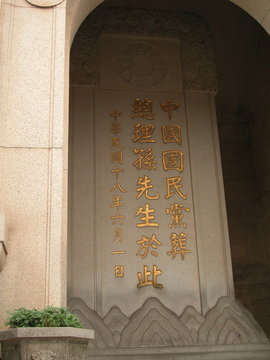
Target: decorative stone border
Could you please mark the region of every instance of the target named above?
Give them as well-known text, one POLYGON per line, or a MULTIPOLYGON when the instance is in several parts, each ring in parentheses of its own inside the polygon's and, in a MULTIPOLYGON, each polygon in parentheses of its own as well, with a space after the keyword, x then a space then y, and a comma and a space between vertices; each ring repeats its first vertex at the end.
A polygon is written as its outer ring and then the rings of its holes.
POLYGON ((217 92, 217 83, 213 42, 210 27, 206 20, 195 14, 177 11, 154 10, 117 8, 111 7, 102 7, 94 10, 88 18, 86 18, 77 34, 71 50, 71 83, 75 85, 81 85, 100 86, 99 72, 100 52, 99 43, 101 36, 109 34, 118 35, 161 37, 181 40, 184 87, 186 91, 200 91, 217 92))
POLYGON ((70 309, 94 329, 95 333, 95 339, 90 342, 92 348, 108 349, 125 348, 152 348, 157 346, 160 348, 188 346, 211 346, 226 345, 230 346, 235 345, 260 344, 265 345, 268 350, 268 355, 270 360, 270 344, 262 329, 249 312, 239 303, 235 302, 232 298, 223 296, 219 299, 214 307, 210 309, 204 316, 191 306, 186 307, 183 313, 179 316, 165 306, 156 298, 152 297, 146 300, 144 304, 129 317, 125 316, 119 307, 113 307, 105 317, 101 318, 96 312, 92 310, 80 299, 72 299, 69 304, 70 309))

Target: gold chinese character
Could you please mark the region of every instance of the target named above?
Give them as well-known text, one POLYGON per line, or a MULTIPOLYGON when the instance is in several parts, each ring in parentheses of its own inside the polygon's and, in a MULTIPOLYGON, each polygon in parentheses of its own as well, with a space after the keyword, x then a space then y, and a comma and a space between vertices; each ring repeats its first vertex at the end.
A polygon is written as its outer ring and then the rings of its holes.
POLYGON ((162 156, 163 168, 165 171, 172 170, 177 170, 181 173, 184 169, 184 154, 180 151, 170 151, 172 150, 168 151, 162 152, 162 156))
POLYGON ((178 108, 180 104, 176 103, 175 103, 172 101, 168 99, 166 103, 162 103, 160 104, 163 111, 168 113, 168 117, 170 121, 172 117, 172 111, 176 111, 178 108))
POLYGON ((115 251, 111 251, 112 255, 125 255, 126 253, 126 251, 124 250, 117 250, 115 251))
POLYGON ((153 107, 153 103, 151 99, 147 98, 141 99, 136 97, 132 106, 133 108, 133 114, 130 116, 133 118, 143 118, 149 120, 153 120, 155 115, 152 111, 153 107))
POLYGON ((119 123, 115 121, 115 123, 114 121, 111 128, 111 132, 115 135, 117 135, 119 132, 120 134, 121 128, 119 123))
POLYGON ((116 207, 117 209, 118 211, 120 206, 124 206, 125 205, 121 203, 121 196, 117 195, 115 196, 113 196, 113 200, 112 207, 116 207))
POLYGON ((172 255, 172 259, 174 259, 177 254, 180 254, 183 261, 186 253, 191 253, 191 251, 192 250, 186 249, 186 240, 187 234, 184 234, 182 231, 178 236, 176 233, 172 233, 170 238, 171 240, 171 251, 167 252, 168 255, 172 255))
POLYGON ((163 125, 165 126, 161 126, 162 132, 162 138, 164 143, 176 143, 181 144, 182 140, 181 135, 181 127, 177 125, 163 125))
POLYGON ((112 147, 111 147, 112 149, 119 148, 121 150, 122 150, 126 147, 121 146, 120 143, 120 138, 118 137, 112 137, 112 147))
POLYGON ((141 187, 137 188, 136 191, 140 193, 136 196, 136 200, 140 198, 142 194, 145 194, 145 196, 147 199, 154 200, 159 198, 159 193, 155 194, 157 195, 150 196, 148 192, 148 191, 154 186, 149 184, 153 181, 147 176, 143 176, 145 177, 139 177, 137 183, 137 185, 141 185, 141 187))
POLYGON ((134 130, 134 132, 133 132, 135 136, 132 140, 133 142, 148 143, 153 143, 157 141, 152 138, 153 133, 155 129, 155 125, 149 124, 148 125, 142 124, 135 124, 134 126, 133 124, 134 130))
POLYGON ((121 226, 122 224, 123 226, 123 221, 124 223, 125 216, 121 215, 120 216, 118 212, 115 214, 117 215, 111 216, 112 222, 112 224, 116 224, 117 222, 118 220, 121 226))
POLYGON ((113 110, 110 114, 110 116, 114 118, 114 121, 116 121, 118 117, 122 115, 122 113, 117 110, 113 110))
POLYGON ((148 254, 149 250, 150 247, 155 250, 151 250, 151 254, 156 257, 158 256, 158 254, 156 250, 157 248, 157 246, 162 246, 163 244, 157 239, 155 234, 154 234, 149 238, 144 236, 143 235, 141 239, 137 241, 137 244, 140 245, 140 246, 136 254, 137 256, 138 254, 141 258, 145 258, 148 254))
POLYGON ((151 148, 147 148, 146 150, 142 149, 134 149, 133 153, 139 157, 133 162, 133 166, 137 168, 139 170, 143 169, 152 170, 152 169, 155 170, 157 169, 155 165, 156 163, 155 158, 153 154, 153 152, 151 148))
POLYGON ((169 208, 166 208, 165 213, 171 215, 172 222, 173 223, 168 225, 170 228, 178 226, 179 227, 183 226, 186 230, 187 227, 187 224, 182 221, 184 214, 182 213, 183 211, 188 212, 190 212, 190 209, 186 207, 186 209, 183 204, 173 203, 175 204, 171 204, 169 208))
POLYGON ((182 184, 180 184, 182 179, 181 177, 169 177, 171 178, 166 178, 166 192, 165 199, 168 199, 175 194, 178 193, 179 196, 184 199, 187 199, 187 195, 184 195, 181 190, 182 186, 182 184))
POLYGON ((116 190, 117 188, 120 192, 125 193, 127 192, 120 183, 115 184, 112 188, 111 191, 111 192, 116 190))
POLYGON ((124 169, 119 169, 117 164, 116 166, 115 164, 115 168, 110 171, 115 174, 116 178, 117 180, 118 178, 119 173, 124 172, 124 169))
POLYGON ((135 225, 138 227, 158 227, 159 225, 158 223, 154 223, 150 221, 153 220, 154 220, 154 216, 149 214, 151 214, 155 212, 155 210, 154 209, 150 209, 150 205, 148 204, 145 205, 145 211, 141 206, 138 210, 135 215, 136 216, 141 215, 139 214, 146 215, 141 217, 141 221, 143 221, 146 223, 141 223, 135 225))
POLYGON ((114 231, 114 239, 113 241, 120 243, 122 243, 123 239, 123 229, 121 228, 115 228, 114 231))
POLYGON ((115 272, 115 276, 118 277, 123 277, 124 275, 124 266, 122 265, 115 265, 114 268, 115 272))
POLYGON ((116 152, 112 152, 111 155, 111 162, 113 163, 117 162, 121 164, 123 163, 123 153, 122 151, 118 151, 116 152))
POLYGON ((147 266, 145 264, 143 274, 140 272, 137 273, 138 280, 139 282, 137 285, 138 288, 141 288, 145 286, 151 285, 156 288, 163 288, 163 285, 157 283, 157 275, 158 277, 161 273, 162 275, 162 270, 159 270, 156 265, 153 265, 152 271, 149 271, 147 266), (152 280, 149 279, 149 276, 152 275, 152 280))

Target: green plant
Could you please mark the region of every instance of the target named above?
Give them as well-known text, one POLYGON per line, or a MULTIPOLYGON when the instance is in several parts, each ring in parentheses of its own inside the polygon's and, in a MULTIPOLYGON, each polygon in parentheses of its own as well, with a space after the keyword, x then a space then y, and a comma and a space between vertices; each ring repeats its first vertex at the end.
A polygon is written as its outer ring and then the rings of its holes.
POLYGON ((41 310, 20 308, 13 311, 9 312, 9 316, 5 324, 11 328, 26 327, 72 327, 81 328, 82 325, 78 317, 65 308, 51 307, 46 307, 45 309, 41 310))

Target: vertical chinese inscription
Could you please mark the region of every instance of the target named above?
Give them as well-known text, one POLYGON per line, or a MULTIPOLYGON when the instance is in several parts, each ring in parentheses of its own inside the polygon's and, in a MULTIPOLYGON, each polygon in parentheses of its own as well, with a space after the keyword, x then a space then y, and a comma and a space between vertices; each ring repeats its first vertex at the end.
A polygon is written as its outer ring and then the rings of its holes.
POLYGON ((127 254, 131 260, 130 248, 137 246, 133 254, 137 257, 138 264, 146 258, 149 264, 141 264, 142 268, 137 270, 137 289, 151 287, 158 289, 163 289, 162 276, 169 270, 164 267, 164 259, 170 257, 176 264, 179 257, 183 262, 187 255, 193 252, 189 246, 188 221, 188 214, 191 210, 187 203, 189 195, 185 187, 186 180, 185 176, 186 156, 183 146, 186 140, 182 130, 183 126, 176 117, 180 104, 170 99, 160 103, 161 111, 156 115, 154 111, 154 103, 150 97, 136 97, 131 105, 130 121, 118 110, 112 110, 109 114, 112 121, 110 130, 111 134, 111 140, 109 157, 111 165, 110 173, 114 182, 109 190, 111 194, 111 207, 112 243, 111 255, 115 259, 114 274, 116 278, 122 278, 129 273, 129 265, 121 261, 127 254), (134 234, 130 231, 125 235, 125 223, 131 223, 126 219, 125 208, 130 213, 130 200, 125 200, 126 196, 130 199, 126 185, 122 181, 128 175, 131 186, 130 174, 133 174, 134 195, 135 209, 133 203, 134 215, 134 234), (168 230, 160 229, 160 220, 166 221, 168 230), (122 129, 128 128, 129 138, 122 136, 122 129), (155 119, 160 116, 163 112, 162 118, 155 119), (163 266, 158 266, 161 260, 163 266), (151 263, 154 259, 156 264, 151 263))
MULTIPOLYGON (((173 176, 166 177, 166 192, 164 198, 168 200, 173 197, 185 202, 189 196, 183 189, 183 176, 175 176, 176 172, 184 173, 185 166, 184 163, 184 153, 175 147, 174 149, 167 150, 162 152, 162 160, 163 170, 171 172, 173 176)), ((182 203, 174 203, 165 208, 165 214, 170 215, 171 221, 168 225, 169 229, 176 228, 182 228, 186 231, 188 226, 184 218, 185 213, 190 212, 190 208, 182 203)), ((187 234, 183 232, 179 234, 175 233, 170 233, 170 245, 171 249, 166 253, 174 259, 179 253, 183 261, 185 259, 185 255, 191 253, 191 250, 187 248, 187 234)), ((162 140, 164 144, 170 144, 181 145, 182 143, 181 125, 164 124, 161 127, 162 140)), ((161 108, 168 116, 168 121, 172 120, 174 114, 179 108, 180 104, 168 98, 167 101, 160 104, 161 108)))
MULTIPOLYGON (((111 217, 112 224, 117 226, 112 229, 112 233, 113 243, 118 244, 123 243, 124 239, 123 227, 125 218, 120 209, 124 207, 125 205, 123 197, 127 191, 121 183, 120 180, 120 176, 124 174, 125 171, 123 167, 124 159, 124 153, 125 147, 121 143, 120 132, 121 134, 121 126, 117 119, 123 114, 116 109, 116 110, 111 111, 109 115, 113 118, 113 122, 110 130, 113 135, 111 139, 111 147, 110 160, 114 167, 110 170, 116 181, 116 182, 113 186, 109 191, 117 194, 112 194, 112 199, 111 208, 115 209, 115 213, 111 217)), ((124 265, 114 265, 114 273, 116 278, 123 278, 125 273, 124 269, 124 265)), ((119 249, 112 250, 111 254, 115 256, 126 255, 126 249, 119 249)))

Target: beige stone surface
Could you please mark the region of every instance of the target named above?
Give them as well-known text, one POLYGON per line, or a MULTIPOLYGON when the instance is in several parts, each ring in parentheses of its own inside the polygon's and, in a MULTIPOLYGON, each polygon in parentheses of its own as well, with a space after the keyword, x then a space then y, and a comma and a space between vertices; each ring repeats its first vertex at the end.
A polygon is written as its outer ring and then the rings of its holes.
POLYGON ((62 2, 64 1, 62 0, 25 0, 28 2, 33 5, 41 7, 48 7, 55 6, 61 3, 62 2))
POLYGON ((1 42, 1 49, 0 57, 1 65, 0 70, 2 81, 0 89, 1 94, 0 101, 1 106, 0 107, 1 118, 2 120, 0 126, 1 131, 0 140, 0 144, 3 145, 4 123, 5 125, 4 117, 6 113, 7 103, 7 90, 8 82, 9 60, 9 51, 11 39, 10 33, 9 28, 10 30, 10 20, 12 12, 12 8, 7 5, 2 5, 0 14, 1 18, 1 26, 0 30, 1 42))
POLYGON ((67 114, 64 81, 66 66, 64 66, 65 42, 65 11, 62 6, 53 10, 34 7, 25 1, 16 3, 6 1, 3 7, 2 16, 5 35, 2 42, 4 50, 1 54, 1 72, 5 80, 1 89, 3 96, 1 131, 2 158, 1 156, 2 180, 1 209, 6 216, 9 235, 11 259, 1 273, 1 284, 5 287, 5 299, 1 299, 2 308, 1 317, 1 325, 6 315, 6 311, 19 306, 40 307, 51 304, 60 305, 66 303, 66 243, 63 239, 62 225, 66 229, 66 191, 67 183, 65 179, 66 173, 63 168, 67 168, 66 159, 62 150, 64 138, 63 118, 67 114))
POLYGON ((191 169, 193 185, 194 206, 196 210, 196 226, 198 246, 198 260, 200 264, 200 278, 202 289, 206 290, 202 293, 203 313, 213 306, 217 298, 222 294, 229 294, 233 297, 233 288, 230 250, 228 240, 228 235, 222 176, 220 163, 219 144, 217 134, 216 123, 213 99, 212 95, 206 94, 188 94, 186 100, 187 114, 190 142, 191 169))
POLYGON ((270 8, 267 13, 263 19, 261 24, 265 29, 268 34, 270 34, 270 8))
POLYGON ((14 45, 9 55, 9 75, 8 92, 5 96, 7 101, 5 118, 7 119, 4 124, 3 134, 5 137, 5 145, 12 146, 46 147, 53 146, 61 146, 63 134, 60 121, 52 120, 63 116, 63 85, 60 79, 63 81, 63 67, 59 65, 63 63, 63 50, 64 46, 63 42, 64 10, 57 9, 57 23, 51 12, 36 8, 31 9, 27 8, 14 8, 12 12, 13 21, 17 24, 12 34, 11 40, 14 45), (53 53, 51 52, 52 40, 56 34, 55 41, 59 41, 59 45, 55 45, 53 53), (50 87, 56 85, 52 93, 50 87), (34 74, 32 70, 34 66, 36 70, 34 74), (44 43, 48 44, 44 49, 44 43), (49 60, 52 55, 52 62, 49 60), (31 21, 27 20, 30 16, 31 21), (58 82, 56 82, 56 73, 58 82))
POLYGON ((67 13, 67 40, 69 41, 70 47, 77 31, 80 25, 90 12, 93 9, 101 3, 104 1, 102 0, 98 0, 84 1, 84 0, 79 2, 77 1, 67 1, 66 5, 67 13))
POLYGON ((0 274, 1 287, 5 289, 0 295, 3 312, 1 312, 1 324, 6 316, 5 311, 13 309, 22 306, 34 306, 41 307, 45 305, 46 248, 47 218, 48 154, 48 150, 10 149, 6 149, 4 162, 5 168, 5 178, 3 182, 3 188, 9 188, 2 199, 2 208, 7 217, 7 222, 9 241, 9 257, 5 267, 0 274), (31 188, 31 192, 26 190, 31 188))
POLYGON ((66 255, 64 242, 62 244, 62 215, 63 207, 62 209, 63 201, 63 174, 62 153, 62 149, 51 149, 49 156, 48 180, 50 184, 48 191, 48 207, 47 211, 49 215, 47 221, 47 230, 46 269, 47 273, 46 284, 46 304, 58 304, 65 303, 66 294, 62 292, 62 287, 65 283, 66 272, 65 267, 65 260, 64 256, 66 255))
MULTIPOLYGON (((4 187, 9 189, 2 201, 2 208, 8 219, 7 225, 9 232, 9 247, 10 259, 1 273, 1 283, 6 292, 1 292, 1 303, 3 309, 10 310, 20 306, 35 307, 42 307, 51 304, 59 305, 65 303, 65 293, 63 299, 62 287, 65 283, 62 278, 65 277, 65 267, 62 259, 63 245, 61 241, 62 181, 62 173, 61 150, 36 149, 6 149, 5 154, 5 172, 4 187)), ((2 320, 6 315, 2 313, 2 320)))
POLYGON ((5 216, 2 214, 0 214, 0 271, 1 271, 5 263, 7 255, 8 255, 7 240, 7 229, 6 225, 5 216))
POLYGON ((5 4, 9 4, 13 6, 20 7, 24 7, 32 8, 35 6, 44 7, 53 6, 57 5, 59 9, 61 7, 65 8, 65 1, 63 0, 19 0, 2 0, 2 3, 5 4), (51 3, 51 5, 48 4, 51 3), (42 4, 43 2, 43 6, 42 4))
MULTIPOLYGON (((50 109, 51 113, 50 118, 50 146, 57 148, 63 148, 64 154, 67 152, 68 124, 67 116, 68 112, 68 89, 65 85, 69 74, 68 63, 69 65, 69 58, 66 58, 67 54, 65 49, 66 43, 65 37, 66 25, 66 16, 65 9, 59 8, 58 7, 52 11, 54 11, 53 29, 53 40, 55 43, 52 54, 51 85, 51 98, 50 109)), ((67 166, 63 164, 63 168, 67 169, 67 166)))

